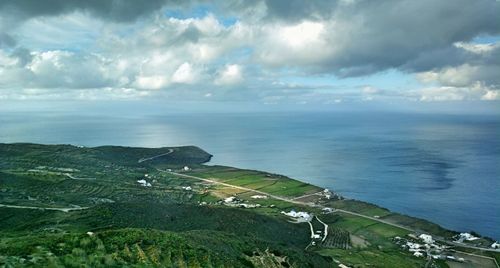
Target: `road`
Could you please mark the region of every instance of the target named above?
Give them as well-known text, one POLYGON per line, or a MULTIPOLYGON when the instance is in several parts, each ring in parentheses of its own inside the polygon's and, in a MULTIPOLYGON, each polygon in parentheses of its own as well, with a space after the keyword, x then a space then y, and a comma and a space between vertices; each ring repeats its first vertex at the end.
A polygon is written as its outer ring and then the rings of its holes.
POLYGON ((157 169, 158 171, 162 172, 167 173, 181 177, 198 180, 215 184, 217 184, 233 188, 256 193, 270 197, 275 199, 284 201, 296 204, 310 206, 315 206, 314 204, 297 201, 279 196, 271 194, 261 191, 239 186, 234 185, 214 180, 198 177, 184 174, 175 172, 168 171, 157 169))
POLYGON ((88 209, 90 207, 76 207, 62 208, 46 207, 42 207, 26 206, 12 205, 0 204, 0 207, 11 208, 26 209, 45 210, 49 210, 66 212, 80 210, 88 209))
POLYGON ((313 239, 315 234, 314 231, 313 226, 311 222, 312 221, 307 221, 308 225, 309 223, 311 235, 311 239, 313 239))
POLYGON ((75 177, 71 174, 69 173, 65 173, 63 174, 71 179, 78 180, 96 180, 96 178, 87 178, 75 177))
POLYGON ((303 195, 298 197, 293 198, 290 200, 296 200, 311 196, 316 195, 320 195, 324 192, 322 191, 320 191, 315 193, 303 195))
POLYGON ((138 163, 142 163, 143 162, 152 160, 166 155, 170 154, 174 152, 174 149, 167 149, 170 150, 166 153, 165 153, 158 155, 146 158, 142 158, 138 160, 138 163))
MULTIPOLYGON (((300 205, 319 208, 325 208, 325 206, 309 203, 297 201, 296 200, 279 196, 270 194, 265 192, 244 187, 240 186, 233 185, 226 183, 218 181, 185 174, 157 169, 158 171, 167 173, 181 177, 193 179, 207 182, 222 185, 233 188, 257 193, 268 196, 275 199, 284 201, 300 205)), ((385 224, 395 227, 403 229, 411 232, 418 233, 418 231, 405 226, 386 221, 382 219, 372 217, 354 212, 346 210, 340 209, 335 209, 335 212, 339 212, 356 216, 361 217, 385 224)), ((435 240, 449 245, 478 250, 493 252, 500 252, 500 249, 494 249, 479 247, 458 243, 457 243, 440 238, 434 238, 435 240)))
POLYGON ((313 244, 314 242, 313 243, 314 239, 313 241, 314 235, 314 230, 310 219, 309 221, 306 222, 308 223, 310 227, 311 237, 310 236, 311 240, 310 242, 305 248, 306 251, 310 246, 315 245, 313 244))
POLYGON ((416 230, 397 224, 390 222, 377 218, 372 217, 354 212, 346 210, 340 209, 335 209, 336 212, 340 212, 356 216, 366 218, 372 220, 389 225, 406 230, 412 232, 416 232, 416 230))
POLYGON ((324 225, 324 234, 322 240, 323 243, 326 239, 328 235, 328 225, 326 224, 322 221, 316 216, 315 216, 318 221, 324 225))

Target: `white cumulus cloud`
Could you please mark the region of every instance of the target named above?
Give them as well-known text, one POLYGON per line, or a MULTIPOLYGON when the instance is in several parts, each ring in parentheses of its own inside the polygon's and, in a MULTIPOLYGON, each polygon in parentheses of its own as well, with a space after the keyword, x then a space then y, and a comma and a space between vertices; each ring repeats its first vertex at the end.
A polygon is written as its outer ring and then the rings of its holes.
POLYGON ((219 73, 217 77, 214 82, 217 85, 226 86, 230 86, 239 84, 243 82, 243 79, 242 68, 240 65, 236 64, 227 64, 219 73))
POLYGON ((195 73, 190 63, 184 62, 186 63, 181 64, 174 73, 171 79, 173 83, 178 83, 191 84, 195 82, 197 78, 195 73))

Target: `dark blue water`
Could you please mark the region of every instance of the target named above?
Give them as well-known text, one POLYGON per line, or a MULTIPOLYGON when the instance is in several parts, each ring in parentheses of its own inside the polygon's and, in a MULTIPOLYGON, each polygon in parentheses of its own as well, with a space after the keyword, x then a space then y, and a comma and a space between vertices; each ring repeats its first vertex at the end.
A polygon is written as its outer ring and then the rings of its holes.
POLYGON ((398 212, 427 219, 449 228, 461 231, 474 230, 496 239, 500 237, 500 116, 468 116, 403 114, 391 113, 306 113, 201 114, 137 117, 87 117, 56 114, 41 116, 34 114, 10 113, 2 112, 0 116, 0 142, 69 143, 90 146, 109 144, 153 147, 195 144, 215 155, 213 163, 263 170, 279 173, 331 189, 347 197, 368 201, 398 212))

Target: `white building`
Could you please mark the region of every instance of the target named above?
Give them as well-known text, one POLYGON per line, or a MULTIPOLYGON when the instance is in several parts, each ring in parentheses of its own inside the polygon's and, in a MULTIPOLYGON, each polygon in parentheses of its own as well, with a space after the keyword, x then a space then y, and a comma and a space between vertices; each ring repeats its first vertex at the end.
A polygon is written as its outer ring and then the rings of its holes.
POLYGON ((416 251, 416 253, 415 251, 413 255, 417 257, 423 257, 423 253, 419 251, 416 251))
POLYGON ((268 197, 264 195, 254 195, 252 196, 251 197, 251 198, 256 199, 267 199, 268 197))
POLYGON ((258 204, 249 204, 243 203, 238 205, 240 206, 238 207, 247 208, 258 208, 262 205, 258 204))
POLYGON ((185 171, 189 171, 191 169, 187 166, 184 166, 183 170, 185 171))
POLYGON ((334 212, 334 209, 329 207, 326 207, 322 209, 323 213, 326 213, 324 214, 334 212))
POLYGON ((142 186, 145 187, 150 187, 152 186, 151 183, 150 183, 143 179, 139 180, 136 181, 142 186))
POLYGON ((312 216, 308 213, 306 212, 297 212, 293 210, 289 211, 291 212, 287 212, 281 211, 282 214, 289 216, 293 218, 301 218, 308 219, 312 216))
POLYGON ((500 248, 500 243, 496 242, 492 244, 491 247, 491 248, 498 249, 500 248))
POLYGON ((427 244, 431 244, 434 243, 434 240, 433 240, 431 235, 425 234, 421 234, 419 237, 423 242, 427 244))
POLYGON ((413 250, 411 249, 416 250, 420 249, 421 245, 417 243, 413 243, 408 241, 406 244, 406 246, 411 250, 409 251, 413 250))
POLYGON ((476 237, 469 233, 460 233, 459 236, 459 240, 464 241, 464 240, 469 241, 473 241, 478 239, 480 238, 476 237))

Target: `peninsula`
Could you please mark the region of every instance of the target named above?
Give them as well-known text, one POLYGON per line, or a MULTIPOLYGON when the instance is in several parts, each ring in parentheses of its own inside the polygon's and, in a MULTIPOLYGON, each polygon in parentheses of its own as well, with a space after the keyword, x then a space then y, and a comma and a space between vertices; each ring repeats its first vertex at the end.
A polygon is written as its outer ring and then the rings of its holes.
POLYGON ((137 148, 114 146, 88 147, 68 145, 0 144, 0 266, 7 267, 291 267, 498 267, 500 252, 497 242, 475 233, 461 233, 445 229, 431 222, 395 213, 375 205, 341 196, 332 189, 325 189, 277 174, 208 164, 212 156, 198 147, 137 148))

